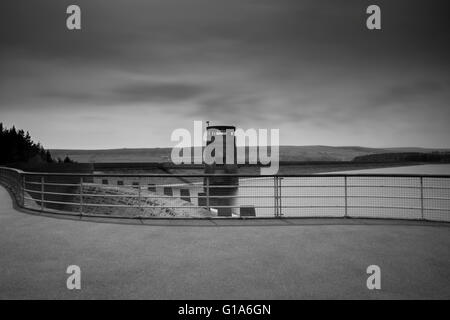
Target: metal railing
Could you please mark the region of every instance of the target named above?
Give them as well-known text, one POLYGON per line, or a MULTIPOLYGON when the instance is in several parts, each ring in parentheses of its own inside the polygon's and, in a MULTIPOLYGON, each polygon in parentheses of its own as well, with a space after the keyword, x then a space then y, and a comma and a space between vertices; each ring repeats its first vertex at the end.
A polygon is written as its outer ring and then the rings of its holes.
POLYGON ((20 207, 35 211, 84 216, 134 218, 167 218, 260 217, 352 217, 409 219, 443 221, 450 221, 450 175, 356 174, 282 175, 269 176, 196 174, 192 175, 172 174, 90 174, 25 172, 7 167, 0 167, 0 183, 9 189, 20 207))

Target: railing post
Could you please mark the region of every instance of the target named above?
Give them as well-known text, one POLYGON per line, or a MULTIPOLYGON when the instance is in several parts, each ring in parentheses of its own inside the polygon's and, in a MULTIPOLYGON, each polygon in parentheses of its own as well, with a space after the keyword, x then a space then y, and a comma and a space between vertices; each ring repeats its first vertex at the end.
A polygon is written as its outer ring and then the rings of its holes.
POLYGON ((138 178, 138 207, 140 213, 141 210, 141 180, 139 176, 138 178))
POLYGON ((345 207, 345 211, 344 216, 345 218, 348 217, 348 195, 347 180, 347 176, 344 176, 344 191, 345 207))
POLYGON ((17 176, 19 175, 16 173, 15 172, 14 179, 14 196, 17 203, 19 203, 20 191, 20 181, 17 176))
POLYGON ((278 177, 278 208, 279 206, 278 212, 278 216, 281 217, 282 215, 282 192, 281 183, 283 178, 282 177, 278 177))
POLYGON ((276 177, 274 177, 274 216, 277 217, 278 215, 278 178, 276 177))
POLYGON ((421 219, 424 220, 424 203, 423 186, 423 178, 421 175, 420 180, 420 188, 421 210, 421 219))
POLYGON ((44 176, 41 176, 41 211, 45 210, 44 209, 44 176))
POLYGON ((210 176, 206 177, 206 205, 208 212, 210 209, 210 190, 209 183, 210 185, 209 177, 210 176))
POLYGON ((80 202, 80 206, 79 210, 80 212, 80 216, 84 215, 83 214, 83 177, 80 177, 79 192, 80 202))
POLYGON ((22 189, 21 187, 22 199, 22 206, 24 209, 25 205, 25 175, 21 174, 21 181, 22 189))

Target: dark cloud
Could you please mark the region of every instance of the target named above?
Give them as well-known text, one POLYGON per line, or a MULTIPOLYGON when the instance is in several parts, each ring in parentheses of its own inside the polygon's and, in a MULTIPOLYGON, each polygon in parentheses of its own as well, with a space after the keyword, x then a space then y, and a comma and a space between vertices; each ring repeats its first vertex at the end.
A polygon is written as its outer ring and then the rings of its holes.
POLYGON ((447 105, 448 99, 450 99, 450 86, 443 82, 439 82, 431 80, 426 80, 422 81, 417 81, 413 83, 396 84, 385 89, 380 93, 371 98, 368 98, 368 108, 384 108, 395 105, 397 106, 401 105, 407 108, 411 108, 417 102, 421 103, 426 102, 435 104, 436 103, 435 99, 438 98, 443 105, 447 105))
POLYGON ((207 88, 203 86, 185 83, 141 83, 129 83, 119 86, 106 88, 102 90, 94 90, 88 91, 87 88, 73 88, 72 90, 65 88, 58 91, 49 91, 41 93, 41 98, 74 104, 79 103, 101 106, 103 105, 108 106, 130 102, 137 103, 148 103, 152 102, 167 103, 175 103, 180 101, 184 101, 195 98, 207 92, 207 88))
POLYGON ((160 102, 174 102, 183 101, 195 98, 209 90, 205 86, 182 83, 149 83, 143 84, 139 83, 137 84, 131 84, 118 88, 115 92, 119 100, 126 101, 130 101, 149 102, 153 101, 160 102))

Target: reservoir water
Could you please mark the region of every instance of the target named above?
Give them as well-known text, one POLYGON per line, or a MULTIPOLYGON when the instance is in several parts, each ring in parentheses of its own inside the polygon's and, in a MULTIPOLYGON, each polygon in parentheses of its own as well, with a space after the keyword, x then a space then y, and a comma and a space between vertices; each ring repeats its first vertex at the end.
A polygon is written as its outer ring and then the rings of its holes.
MULTIPOLYGON (((283 178, 279 183, 278 194, 281 199, 281 214, 285 216, 308 217, 344 217, 347 206, 347 215, 353 217, 370 217, 420 219, 423 215, 425 219, 450 221, 450 178, 386 177, 347 177, 347 181, 342 177, 323 177, 319 175, 313 177, 283 178)), ((274 216, 275 197, 274 178, 258 178, 254 179, 241 179, 237 195, 241 197, 237 201, 237 206, 247 206, 256 205, 256 216, 274 216)), ((372 174, 376 173, 395 174, 425 174, 446 175, 450 174, 450 164, 441 165, 426 165, 339 172, 335 174, 372 174)))

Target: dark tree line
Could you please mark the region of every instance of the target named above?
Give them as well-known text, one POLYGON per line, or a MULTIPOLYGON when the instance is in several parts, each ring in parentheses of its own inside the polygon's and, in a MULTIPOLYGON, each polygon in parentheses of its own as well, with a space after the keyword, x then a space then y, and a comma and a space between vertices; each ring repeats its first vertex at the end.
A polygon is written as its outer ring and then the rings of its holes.
POLYGON ((394 153, 390 153, 372 154, 354 157, 353 161, 358 162, 439 162, 450 163, 450 152, 442 151, 434 151, 427 153, 414 152, 394 153))
POLYGON ((71 163, 73 162, 67 155, 64 161, 58 158, 57 160, 53 159, 50 152, 44 149, 42 145, 33 141, 28 131, 26 133, 23 129, 17 130, 14 125, 12 128, 4 128, 2 123, 0 123, 0 164, 23 163, 31 162, 38 163, 53 163, 58 162, 71 163))

